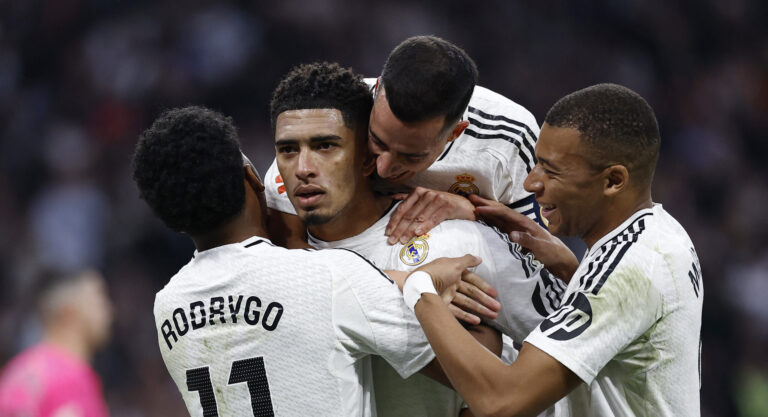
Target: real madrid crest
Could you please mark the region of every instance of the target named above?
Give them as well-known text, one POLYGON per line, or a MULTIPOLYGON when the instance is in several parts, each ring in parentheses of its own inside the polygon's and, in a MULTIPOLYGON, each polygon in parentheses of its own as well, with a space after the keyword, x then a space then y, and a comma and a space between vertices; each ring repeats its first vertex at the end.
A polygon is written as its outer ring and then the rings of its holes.
POLYGON ((422 263, 427 258, 429 249, 427 241, 430 235, 421 235, 423 236, 414 237, 403 246, 400 252, 400 260, 407 265, 414 266, 422 263))
POLYGON ((457 182, 451 185, 449 192, 467 197, 471 194, 479 194, 479 188, 474 184, 475 178, 471 175, 465 173, 455 176, 457 182))

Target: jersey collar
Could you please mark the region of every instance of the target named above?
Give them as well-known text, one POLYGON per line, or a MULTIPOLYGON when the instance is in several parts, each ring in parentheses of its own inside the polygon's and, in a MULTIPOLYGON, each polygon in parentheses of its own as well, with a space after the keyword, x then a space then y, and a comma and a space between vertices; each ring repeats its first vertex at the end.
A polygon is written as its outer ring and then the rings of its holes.
MULTIPOLYGON (((263 242, 268 244, 271 246, 275 245, 267 238, 259 236, 252 236, 238 243, 229 244, 225 245, 218 246, 204 251, 205 252, 214 251, 220 248, 227 247, 231 245, 237 245, 245 247, 250 247, 263 242)), ((195 258, 201 253, 196 249, 193 253, 192 257, 195 258)))
POLYGON ((604 245, 609 241, 624 231, 631 224, 636 220, 641 217, 649 215, 653 215, 656 210, 662 208, 662 205, 657 203, 653 203, 653 207, 639 210, 634 213, 617 227, 598 240, 587 252, 586 257, 590 256, 595 253, 604 245))

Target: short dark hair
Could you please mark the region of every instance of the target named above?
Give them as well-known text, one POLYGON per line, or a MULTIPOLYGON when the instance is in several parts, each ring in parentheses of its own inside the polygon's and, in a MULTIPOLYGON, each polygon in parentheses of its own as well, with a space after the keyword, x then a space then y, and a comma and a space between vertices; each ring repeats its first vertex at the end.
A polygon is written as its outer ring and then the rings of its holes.
POLYGON ((435 36, 415 36, 407 39, 398 45, 390 54, 383 68, 381 79, 391 111, 397 118, 406 123, 417 122, 444 115, 446 124, 458 120, 466 109, 478 79, 478 71, 474 62, 463 49, 445 40, 435 36))
POLYGON ((626 87, 614 84, 607 83, 592 86, 572 93, 560 99, 549 111, 544 121, 551 126, 574 128, 580 132, 580 138, 589 146, 591 163, 604 167, 614 163, 624 164, 640 185, 650 185, 659 155, 660 137, 657 121, 652 108, 640 95, 626 87))
POLYGON ((274 133, 277 117, 283 112, 291 110, 332 108, 340 111, 346 126, 351 129, 361 129, 366 130, 373 102, 370 90, 363 81, 361 76, 355 73, 349 68, 343 68, 338 63, 317 62, 294 67, 281 81, 276 88, 271 99, 270 109, 272 128, 274 133))
POLYGON ((173 230, 193 234, 206 233, 220 226, 244 208, 245 194, 243 161, 236 130, 230 118, 204 107, 190 106, 166 111, 159 116, 150 127, 140 135, 133 159, 133 177, 140 191, 140 195, 164 223, 173 230))

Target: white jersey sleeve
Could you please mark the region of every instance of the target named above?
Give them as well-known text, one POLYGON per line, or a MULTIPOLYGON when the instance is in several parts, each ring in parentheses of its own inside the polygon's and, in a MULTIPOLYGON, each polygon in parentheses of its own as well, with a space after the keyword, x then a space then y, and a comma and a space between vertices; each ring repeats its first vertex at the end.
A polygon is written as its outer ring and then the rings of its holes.
POLYGON ((560 309, 549 316, 526 340, 556 359, 571 370, 589 385, 601 369, 620 352, 649 329, 661 315, 662 298, 659 292, 646 277, 650 274, 665 273, 658 259, 649 259, 646 264, 621 264, 613 271, 605 271, 601 274, 584 274, 573 279, 596 281, 591 290, 581 290, 571 293, 566 299, 560 309))
POLYGON ((290 214, 297 214, 289 199, 287 194, 285 185, 277 167, 276 158, 270 166, 264 178, 265 193, 267 206, 271 209, 290 214))
POLYGON ((558 404, 558 415, 569 416, 588 415, 597 417, 620 415, 699 416, 700 364, 700 336, 703 287, 699 263, 692 243, 681 225, 658 205, 638 211, 591 247, 570 282, 560 309, 548 317, 526 340, 551 356, 579 376, 586 384, 580 385, 558 404))
POLYGON ((465 115, 470 124, 467 129, 466 134, 476 139, 500 139, 512 145, 507 147, 496 146, 488 150, 494 151, 501 162, 497 168, 493 185, 493 193, 497 201, 510 205, 520 202, 532 194, 523 189, 523 182, 535 163, 534 149, 540 130, 534 116, 528 110, 504 96, 482 87, 478 85, 465 115))
POLYGON ((350 350, 383 357, 404 379, 419 371, 434 358, 434 354, 415 315, 406 306, 399 290, 393 281, 365 258, 352 250, 344 249, 331 249, 322 251, 322 256, 333 272, 336 298, 334 317, 337 327, 343 336, 343 344, 350 350))

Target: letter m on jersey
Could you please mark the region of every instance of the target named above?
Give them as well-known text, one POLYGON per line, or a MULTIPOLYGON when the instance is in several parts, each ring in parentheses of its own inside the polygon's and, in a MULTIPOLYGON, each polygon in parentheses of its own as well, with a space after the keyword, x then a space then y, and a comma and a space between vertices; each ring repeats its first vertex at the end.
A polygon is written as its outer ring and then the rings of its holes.
POLYGON ((698 299, 700 292, 700 287, 701 275, 699 262, 695 252, 693 248, 690 249, 692 253, 694 261, 692 262, 691 269, 688 274, 691 283, 693 287, 694 293, 698 299))

